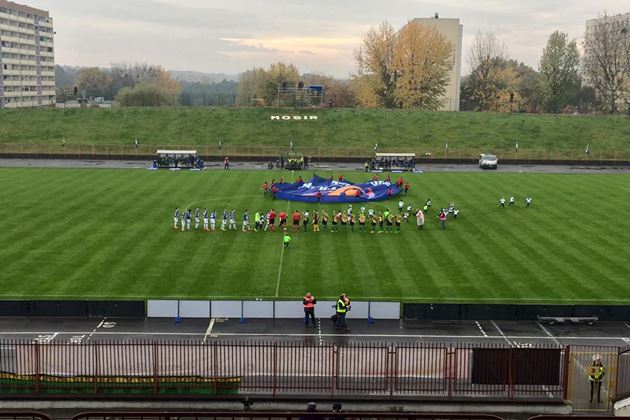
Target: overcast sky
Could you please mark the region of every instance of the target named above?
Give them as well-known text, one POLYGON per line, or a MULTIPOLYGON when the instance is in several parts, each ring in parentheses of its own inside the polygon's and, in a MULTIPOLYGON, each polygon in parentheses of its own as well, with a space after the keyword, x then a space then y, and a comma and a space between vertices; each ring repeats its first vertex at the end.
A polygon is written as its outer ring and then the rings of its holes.
POLYGON ((354 54, 367 30, 386 19, 397 28, 413 17, 430 17, 437 11, 441 17, 458 17, 464 26, 463 73, 470 72, 465 60, 468 48, 476 31, 493 31, 506 43, 510 57, 536 67, 542 50, 550 33, 558 29, 579 40, 583 38, 585 21, 605 11, 609 14, 630 12, 630 2, 618 0, 431 0, 123 0, 21 0, 17 2, 51 11, 55 27, 56 64, 107 67, 112 62, 143 62, 162 65, 169 69, 235 74, 255 66, 266 66, 272 62, 283 61, 296 64, 302 72, 320 72, 339 77, 346 77, 355 71, 354 54))

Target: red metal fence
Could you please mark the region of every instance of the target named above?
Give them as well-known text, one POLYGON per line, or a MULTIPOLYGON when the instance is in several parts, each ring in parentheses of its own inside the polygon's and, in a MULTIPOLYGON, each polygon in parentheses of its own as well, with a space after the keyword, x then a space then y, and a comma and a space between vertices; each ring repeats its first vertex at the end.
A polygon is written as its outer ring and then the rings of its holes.
POLYGON ((617 372, 617 387, 616 398, 617 400, 630 397, 630 347, 620 351, 618 359, 617 372))
POLYGON ((562 400, 566 384, 566 349, 559 347, 513 348, 497 344, 359 343, 340 346, 332 344, 313 345, 285 342, 216 342, 205 344, 194 342, 96 342, 85 344, 57 343, 4 342, 0 346, 0 395, 71 395, 92 397, 116 394, 120 396, 192 396, 222 394, 237 394, 280 396, 303 394, 325 397, 367 395, 381 398, 410 397, 466 398, 562 400))

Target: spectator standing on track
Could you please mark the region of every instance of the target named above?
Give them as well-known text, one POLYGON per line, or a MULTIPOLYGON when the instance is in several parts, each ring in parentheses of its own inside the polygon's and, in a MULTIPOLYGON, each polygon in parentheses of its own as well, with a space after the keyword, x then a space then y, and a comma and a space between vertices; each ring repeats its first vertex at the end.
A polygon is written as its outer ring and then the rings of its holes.
POLYGON ((441 225, 441 229, 445 231, 446 227, 447 216, 446 212, 442 208, 438 217, 439 220, 441 225))
POLYGON ((593 399, 594 390, 597 389, 597 402, 601 404, 601 388, 603 380, 605 373, 605 367, 602 362, 599 354, 593 356, 593 362, 588 370, 588 379, 590 383, 590 403, 594 402, 593 399))
POLYGON ((316 298, 310 293, 312 292, 307 292, 303 299, 303 304, 305 316, 304 318, 305 326, 309 326, 309 317, 312 321, 313 327, 316 327, 316 321, 314 313, 315 306, 317 302, 316 298))
POLYGON ((230 168, 229 157, 226 156, 224 159, 224 170, 229 170, 230 168))

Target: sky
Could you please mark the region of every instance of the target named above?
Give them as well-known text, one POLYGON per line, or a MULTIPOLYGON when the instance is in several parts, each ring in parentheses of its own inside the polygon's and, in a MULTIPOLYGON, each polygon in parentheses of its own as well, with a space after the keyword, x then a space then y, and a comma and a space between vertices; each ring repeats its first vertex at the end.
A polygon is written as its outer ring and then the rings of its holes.
POLYGON ((556 30, 564 31, 580 42, 584 36, 585 21, 605 12, 613 14, 630 12, 630 3, 626 0, 459 0, 207 0, 21 0, 17 2, 49 11, 54 20, 56 64, 107 67, 113 62, 160 64, 169 70, 184 70, 217 73, 237 74, 255 66, 262 67, 280 61, 294 63, 303 73, 314 72, 345 78, 356 71, 355 56, 364 34, 371 28, 386 20, 398 28, 414 17, 431 17, 437 11, 442 18, 459 18, 463 28, 462 74, 470 72, 465 58, 476 31, 493 31, 505 44, 510 57, 537 68, 541 52, 549 35, 556 30))

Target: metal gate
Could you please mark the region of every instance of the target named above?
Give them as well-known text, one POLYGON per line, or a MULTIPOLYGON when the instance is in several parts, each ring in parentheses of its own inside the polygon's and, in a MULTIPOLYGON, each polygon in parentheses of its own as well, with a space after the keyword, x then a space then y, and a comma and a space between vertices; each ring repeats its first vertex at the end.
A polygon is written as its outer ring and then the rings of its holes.
POLYGON ((611 347, 593 347, 571 346, 570 351, 569 366, 568 397, 575 411, 603 412, 612 411, 616 393, 617 367, 618 355, 618 351, 611 351, 611 347), (597 384, 592 384, 588 378, 588 370, 597 356, 599 356, 605 368, 605 374, 602 381, 600 391, 600 396, 601 402, 598 402, 598 388, 597 384))

